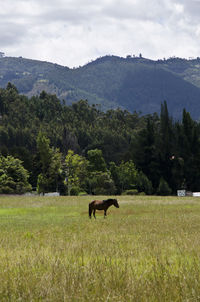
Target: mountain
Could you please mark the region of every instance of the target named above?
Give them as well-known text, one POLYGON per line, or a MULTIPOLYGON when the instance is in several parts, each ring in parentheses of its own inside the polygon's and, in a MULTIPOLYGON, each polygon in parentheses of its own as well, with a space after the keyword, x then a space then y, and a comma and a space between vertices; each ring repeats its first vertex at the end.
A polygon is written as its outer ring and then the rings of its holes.
POLYGON ((166 99, 169 111, 175 118, 180 118, 182 113, 183 108, 190 112, 194 119, 200 119, 200 58, 190 59, 172 58, 154 61, 141 57, 137 57, 127 56, 127 58, 123 58, 115 56, 106 56, 97 59, 81 67, 72 69, 52 63, 21 58, 7 57, 0 57, 0 87, 5 87, 8 82, 12 82, 18 89, 20 93, 30 96, 39 94, 43 90, 51 94, 55 94, 62 100, 68 104, 81 99, 87 99, 90 104, 100 104, 103 110, 120 107, 132 112, 135 111, 145 114, 160 112, 160 105, 166 99))

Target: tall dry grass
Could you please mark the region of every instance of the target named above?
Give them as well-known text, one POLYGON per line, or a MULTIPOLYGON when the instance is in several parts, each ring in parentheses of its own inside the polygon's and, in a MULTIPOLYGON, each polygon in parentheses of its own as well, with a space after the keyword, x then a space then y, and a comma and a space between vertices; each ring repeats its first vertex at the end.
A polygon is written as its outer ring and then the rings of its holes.
POLYGON ((200 301, 200 200, 193 198, 183 198, 171 197, 167 198, 151 197, 130 197, 122 196, 118 198, 120 205, 119 210, 113 207, 109 209, 107 219, 103 219, 103 213, 98 212, 96 221, 88 219, 88 203, 92 199, 88 197, 10 197, 2 196, 0 200, 0 301, 118 301, 174 301, 200 301))

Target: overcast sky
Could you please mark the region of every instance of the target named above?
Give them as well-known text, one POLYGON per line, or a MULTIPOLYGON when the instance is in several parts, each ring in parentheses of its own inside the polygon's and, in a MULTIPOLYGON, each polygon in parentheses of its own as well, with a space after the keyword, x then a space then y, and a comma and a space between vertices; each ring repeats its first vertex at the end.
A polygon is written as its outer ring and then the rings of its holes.
POLYGON ((200 56, 200 0, 0 0, 0 51, 4 52, 7 56, 21 56, 28 58, 43 60, 71 67, 76 67, 84 64, 101 56, 108 54, 123 56, 142 53, 143 57, 154 59, 173 56, 185 57, 186 58, 200 56))

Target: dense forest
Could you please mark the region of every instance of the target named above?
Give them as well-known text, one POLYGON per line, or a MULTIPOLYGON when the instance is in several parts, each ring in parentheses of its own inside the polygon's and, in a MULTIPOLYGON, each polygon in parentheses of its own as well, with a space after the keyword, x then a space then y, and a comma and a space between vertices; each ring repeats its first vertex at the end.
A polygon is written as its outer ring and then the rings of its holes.
POLYGON ((63 103, 54 95, 48 94, 44 91, 39 95, 29 98, 18 93, 17 88, 9 82, 5 89, 0 89, 0 193, 21 193, 32 190, 36 190, 40 193, 58 191, 62 194, 157 194, 165 195, 175 194, 177 189, 185 189, 198 192, 200 188, 200 124, 192 119, 189 113, 184 108, 182 114, 182 121, 173 120, 169 115, 166 101, 161 104, 160 114, 153 114, 142 116, 136 112, 132 113, 121 109, 113 109, 102 112, 97 105, 89 105, 85 99, 68 106, 63 103))

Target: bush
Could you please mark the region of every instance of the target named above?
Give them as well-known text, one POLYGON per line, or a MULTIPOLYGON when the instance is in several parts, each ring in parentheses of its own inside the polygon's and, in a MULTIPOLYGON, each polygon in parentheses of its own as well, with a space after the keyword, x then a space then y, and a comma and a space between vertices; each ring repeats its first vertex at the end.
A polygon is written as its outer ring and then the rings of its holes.
POLYGON ((88 189, 85 190, 87 190, 89 194, 100 195, 114 195, 116 191, 116 188, 114 182, 111 177, 110 174, 111 173, 105 172, 97 171, 91 173, 89 178, 87 180, 87 185, 88 189))
POLYGON ((78 186, 74 186, 71 188, 70 195, 73 196, 78 196, 81 191, 80 187, 78 186))
POLYGON ((139 172, 137 178, 137 188, 140 192, 144 192, 148 195, 151 195, 153 191, 153 187, 151 182, 143 172, 139 172))
POLYGON ((140 192, 139 195, 141 196, 145 196, 147 194, 144 192, 140 192))
POLYGON ((161 177, 160 182, 157 190, 157 194, 163 196, 167 196, 171 194, 172 192, 172 191, 167 182, 162 178, 161 177))
POLYGON ((78 196, 84 196, 88 195, 87 192, 82 191, 78 193, 78 196))
POLYGON ((138 195, 139 194, 137 189, 130 189, 132 190, 127 190, 122 193, 122 195, 138 195))

